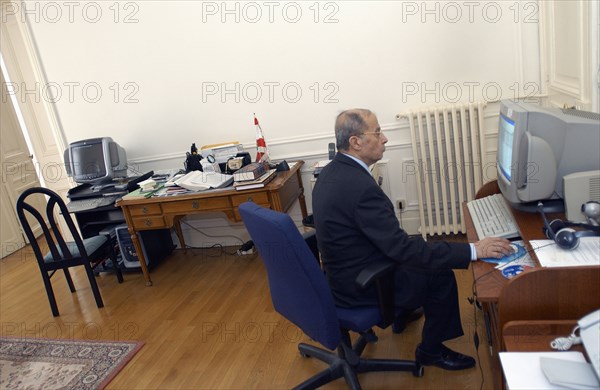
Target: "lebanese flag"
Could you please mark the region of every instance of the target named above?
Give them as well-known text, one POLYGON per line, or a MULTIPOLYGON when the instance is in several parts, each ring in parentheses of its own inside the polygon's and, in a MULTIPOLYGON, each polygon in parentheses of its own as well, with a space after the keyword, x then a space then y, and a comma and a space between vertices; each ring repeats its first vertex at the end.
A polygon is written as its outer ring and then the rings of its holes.
POLYGON ((264 138, 263 133, 258 120, 254 114, 254 122, 256 129, 256 145, 257 147, 256 162, 269 161, 269 158, 266 143, 264 138))

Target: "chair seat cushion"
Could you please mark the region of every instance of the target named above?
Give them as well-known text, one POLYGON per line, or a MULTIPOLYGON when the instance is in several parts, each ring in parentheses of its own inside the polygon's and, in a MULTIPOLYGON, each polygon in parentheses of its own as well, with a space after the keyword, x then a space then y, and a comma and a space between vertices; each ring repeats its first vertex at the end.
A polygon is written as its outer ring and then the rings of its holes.
POLYGON ((378 326, 381 321, 380 309, 374 306, 372 307, 367 307, 345 308, 336 307, 336 312, 339 319, 340 325, 342 328, 356 332, 362 332, 368 330, 374 326, 378 326))
MULTIPOLYGON (((93 255, 108 239, 105 235, 99 235, 97 236, 83 239, 83 244, 89 257, 92 257, 93 255)), ((76 243, 72 241, 73 242, 66 242, 67 246, 73 257, 79 257, 80 253, 76 243)), ((54 260, 51 252, 48 252, 44 257, 44 262, 50 262, 54 260)), ((59 246, 58 250, 61 255, 63 254, 59 246)))

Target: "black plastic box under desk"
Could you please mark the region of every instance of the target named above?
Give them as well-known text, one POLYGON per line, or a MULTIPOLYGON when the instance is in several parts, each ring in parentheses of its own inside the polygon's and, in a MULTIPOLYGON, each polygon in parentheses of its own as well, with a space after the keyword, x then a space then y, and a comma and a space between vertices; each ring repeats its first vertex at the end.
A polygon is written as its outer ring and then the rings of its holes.
MULTIPOLYGON (((175 246, 172 239, 170 229, 162 229, 158 230, 149 230, 137 233, 148 268, 152 268, 172 253, 175 246)), ((140 268, 138 257, 130 234, 126 225, 121 225, 115 229, 118 243, 125 268, 140 268)))

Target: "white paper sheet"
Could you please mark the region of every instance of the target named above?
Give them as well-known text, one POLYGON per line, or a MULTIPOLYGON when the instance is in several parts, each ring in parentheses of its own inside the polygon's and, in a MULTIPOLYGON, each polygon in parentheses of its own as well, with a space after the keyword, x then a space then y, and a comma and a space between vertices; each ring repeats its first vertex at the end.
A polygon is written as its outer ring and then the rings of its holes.
POLYGON ((531 240, 530 244, 535 252, 540 264, 545 267, 583 266, 589 266, 600 265, 600 237, 581 237, 579 246, 574 250, 562 249, 551 240, 531 240))
POLYGON ((499 355, 502 367, 505 375, 508 390, 516 390, 520 389, 527 390, 536 389, 540 390, 553 389, 558 389, 563 390, 566 388, 556 386, 549 383, 542 371, 540 363, 540 357, 547 357, 582 362, 586 361, 584 355, 580 352, 500 352, 499 355))

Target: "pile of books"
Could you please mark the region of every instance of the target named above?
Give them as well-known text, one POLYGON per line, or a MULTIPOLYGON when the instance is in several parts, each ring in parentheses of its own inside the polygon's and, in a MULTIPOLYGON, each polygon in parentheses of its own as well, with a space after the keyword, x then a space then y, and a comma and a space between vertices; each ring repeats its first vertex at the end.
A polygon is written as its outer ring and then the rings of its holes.
POLYGON ((131 192, 124 197, 129 198, 134 198, 138 197, 142 198, 148 198, 152 196, 157 192, 163 188, 164 183, 157 181, 152 178, 148 178, 147 180, 142 181, 138 183, 139 188, 135 191, 131 192))
POLYGON ((149 178, 145 180, 138 183, 139 188, 143 191, 145 192, 153 190, 158 186, 158 183, 153 178, 149 178))
POLYGON ((261 163, 251 163, 234 172, 233 176, 234 182, 233 186, 237 190, 244 190, 260 188, 263 187, 276 177, 276 169, 269 169, 267 164, 261 163))

